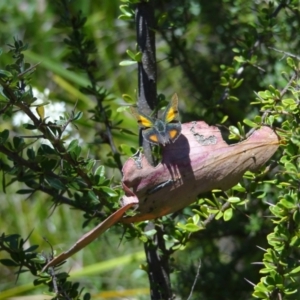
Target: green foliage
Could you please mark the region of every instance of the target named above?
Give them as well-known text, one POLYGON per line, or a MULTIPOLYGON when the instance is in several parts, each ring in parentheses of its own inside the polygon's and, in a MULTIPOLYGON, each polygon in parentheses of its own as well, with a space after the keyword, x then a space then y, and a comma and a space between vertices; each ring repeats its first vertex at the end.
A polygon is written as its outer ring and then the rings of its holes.
POLYGON ((291 58, 287 58, 287 63, 295 73, 292 75, 290 85, 284 92, 288 94, 285 98, 281 100, 283 93, 271 86, 269 90, 259 93, 261 105, 264 105, 264 109, 269 109, 274 111, 275 120, 280 118, 283 110, 287 117, 282 123, 283 132, 279 132, 283 140, 284 153, 280 160, 281 170, 276 181, 276 185, 280 192, 278 195, 278 201, 274 203, 270 203, 270 211, 272 215, 272 221, 274 224, 274 230, 267 237, 269 248, 264 250, 263 264, 264 266, 259 272, 264 275, 256 286, 253 294, 256 298, 265 299, 271 299, 279 297, 286 299, 295 299, 295 294, 299 294, 297 281, 299 270, 297 248, 299 248, 299 194, 297 185, 298 177, 298 155, 299 147, 298 138, 294 139, 293 136, 297 135, 299 128, 297 120, 299 117, 299 106, 295 104, 298 98, 298 86, 297 81, 294 81, 299 71, 296 67, 296 63, 291 63, 291 58))

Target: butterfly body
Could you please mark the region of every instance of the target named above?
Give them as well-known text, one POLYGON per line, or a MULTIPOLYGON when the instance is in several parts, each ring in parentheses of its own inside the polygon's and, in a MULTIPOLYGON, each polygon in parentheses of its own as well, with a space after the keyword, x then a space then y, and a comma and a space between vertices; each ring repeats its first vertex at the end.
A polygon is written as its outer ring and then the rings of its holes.
POLYGON ((165 110, 163 114, 162 118, 154 118, 147 116, 133 108, 131 110, 132 113, 136 118, 139 124, 143 129, 142 134, 144 138, 151 143, 156 144, 160 144, 164 146, 171 142, 175 142, 179 136, 181 132, 181 124, 179 120, 178 105, 178 99, 177 94, 174 94, 170 103, 165 110))

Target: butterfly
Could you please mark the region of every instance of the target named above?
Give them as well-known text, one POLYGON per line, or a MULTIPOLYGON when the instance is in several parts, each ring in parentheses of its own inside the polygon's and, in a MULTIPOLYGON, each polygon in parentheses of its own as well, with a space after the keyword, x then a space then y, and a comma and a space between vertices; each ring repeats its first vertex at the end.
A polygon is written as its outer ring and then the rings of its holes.
POLYGON ((160 144, 164 146, 171 142, 175 142, 181 133, 181 124, 179 120, 178 103, 178 98, 177 94, 174 94, 171 101, 165 110, 161 118, 153 118, 145 115, 135 108, 131 106, 131 112, 136 118, 138 123, 143 129, 142 134, 144 139, 154 144, 160 144))

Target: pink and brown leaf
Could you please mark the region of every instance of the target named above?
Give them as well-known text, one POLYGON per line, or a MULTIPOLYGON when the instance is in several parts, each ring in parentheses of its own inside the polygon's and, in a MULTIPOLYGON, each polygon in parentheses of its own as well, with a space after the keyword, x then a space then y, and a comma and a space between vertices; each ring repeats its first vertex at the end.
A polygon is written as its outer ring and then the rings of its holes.
POLYGON ((149 164, 143 155, 138 163, 132 158, 126 161, 123 168, 123 185, 132 190, 139 200, 138 215, 123 219, 122 222, 127 223, 153 219, 179 210, 194 202, 199 194, 215 189, 227 190, 239 182, 246 170, 256 171, 266 163, 276 151, 279 145, 279 138, 270 127, 264 126, 257 130, 247 139, 237 144, 229 145, 224 141, 218 128, 214 126, 210 126, 201 121, 182 124, 182 134, 175 143, 168 144, 163 150, 162 160, 160 164, 154 167, 149 164))

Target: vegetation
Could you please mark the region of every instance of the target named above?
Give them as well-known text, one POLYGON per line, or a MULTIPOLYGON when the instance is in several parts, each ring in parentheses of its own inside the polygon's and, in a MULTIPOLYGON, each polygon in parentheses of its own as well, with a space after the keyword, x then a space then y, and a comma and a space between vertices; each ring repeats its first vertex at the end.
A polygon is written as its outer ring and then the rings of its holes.
POLYGON ((48 293, 52 299, 97 299, 108 298, 155 299, 156 291, 162 300, 173 294, 182 299, 299 299, 299 217, 299 56, 299 1, 233 1, 169 0, 77 1, 59 0, 44 2, 11 0, 0 4, 1 25, 0 88, 0 145, 1 195, 0 278, 0 300, 15 295, 48 293), (157 107, 164 107, 176 91, 178 95, 181 123, 202 119, 212 125, 218 124, 230 144, 243 140, 250 129, 266 125, 271 126, 281 138, 281 146, 270 162, 257 173, 247 172, 240 183, 228 191, 216 190, 200 195, 198 200, 181 211, 152 221, 127 225, 117 224, 62 266, 40 272, 50 257, 65 250, 81 236, 120 207, 122 166, 138 149, 138 125, 127 109, 139 100, 138 69, 141 65, 142 49, 137 47, 136 14, 142 6, 154 12, 154 26, 147 29, 156 36, 157 98, 157 107), (160 258, 167 274, 164 279, 167 291, 156 289, 158 269, 147 278, 147 271, 156 267, 146 263, 149 252, 160 258))

